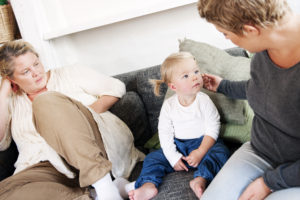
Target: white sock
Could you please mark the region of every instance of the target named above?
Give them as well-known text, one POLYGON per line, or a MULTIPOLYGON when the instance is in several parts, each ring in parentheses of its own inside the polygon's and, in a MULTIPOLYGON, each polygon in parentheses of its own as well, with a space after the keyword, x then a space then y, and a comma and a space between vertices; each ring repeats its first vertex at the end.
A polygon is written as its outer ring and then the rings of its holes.
POLYGON ((125 185, 125 190, 127 193, 132 190, 135 190, 135 183, 136 181, 129 183, 125 185))
POLYGON ((119 178, 116 178, 113 182, 116 186, 118 189, 120 194, 123 199, 127 199, 128 197, 128 193, 125 188, 125 187, 129 182, 129 181, 122 177, 117 177, 119 178))
POLYGON ((110 175, 109 173, 104 176, 104 177, 100 179, 92 185, 95 189, 97 196, 98 199, 101 200, 122 200, 122 198, 119 193, 118 189, 114 183, 113 183, 110 175))

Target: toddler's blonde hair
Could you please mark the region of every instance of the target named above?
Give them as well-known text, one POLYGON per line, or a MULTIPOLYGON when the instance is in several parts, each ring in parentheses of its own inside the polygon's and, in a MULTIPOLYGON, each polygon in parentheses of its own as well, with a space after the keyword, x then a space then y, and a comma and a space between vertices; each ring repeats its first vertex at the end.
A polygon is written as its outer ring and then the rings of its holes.
POLYGON ((173 53, 167 57, 164 61, 161 66, 160 73, 161 71, 161 79, 159 80, 152 79, 149 81, 153 84, 154 88, 154 94, 158 96, 160 95, 160 88, 163 83, 167 84, 171 82, 173 73, 176 69, 177 63, 186 59, 193 59, 195 60, 194 56, 191 53, 182 51, 182 52, 173 53))

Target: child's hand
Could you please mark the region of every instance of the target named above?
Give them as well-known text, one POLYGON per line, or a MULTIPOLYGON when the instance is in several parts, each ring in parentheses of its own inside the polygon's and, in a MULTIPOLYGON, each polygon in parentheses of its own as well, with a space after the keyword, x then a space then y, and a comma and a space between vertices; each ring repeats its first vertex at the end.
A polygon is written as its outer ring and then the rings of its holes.
POLYGON ((219 85, 222 80, 222 78, 218 76, 208 74, 204 74, 202 75, 203 81, 203 86, 204 88, 214 92, 216 92, 219 85))
POLYGON ((180 158, 176 164, 174 166, 174 170, 177 171, 184 171, 182 170, 188 171, 188 169, 184 163, 183 163, 182 159, 184 159, 184 157, 183 157, 181 158, 180 158))
POLYGON ((203 154, 199 149, 196 149, 192 151, 187 157, 183 157, 183 158, 189 165, 193 167, 197 167, 202 159, 204 155, 203 154))

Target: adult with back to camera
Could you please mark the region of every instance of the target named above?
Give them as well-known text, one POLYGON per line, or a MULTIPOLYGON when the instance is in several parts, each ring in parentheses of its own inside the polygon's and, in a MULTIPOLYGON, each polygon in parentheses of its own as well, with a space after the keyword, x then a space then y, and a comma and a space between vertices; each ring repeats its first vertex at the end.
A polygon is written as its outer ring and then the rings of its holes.
POLYGON ((254 0, 250 1, 230 0, 198 0, 198 10, 200 15, 215 26, 224 36, 238 46, 255 53, 251 63, 251 78, 247 81, 236 82, 224 80, 220 77, 208 74, 204 76, 204 86, 209 90, 222 93, 229 97, 239 99, 247 99, 255 114, 251 131, 251 141, 242 145, 227 162, 212 182, 203 195, 203 199, 209 200, 213 199, 244 200, 253 199, 258 200, 262 199, 275 200, 289 199, 290 200, 299 199, 300 193, 300 122, 300 78, 300 16, 293 13, 285 0, 254 0))

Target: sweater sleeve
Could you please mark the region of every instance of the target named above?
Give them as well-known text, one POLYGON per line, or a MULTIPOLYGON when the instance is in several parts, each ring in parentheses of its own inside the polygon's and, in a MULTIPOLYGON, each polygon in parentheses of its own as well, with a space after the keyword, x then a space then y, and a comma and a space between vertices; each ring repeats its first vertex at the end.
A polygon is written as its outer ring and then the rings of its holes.
POLYGON ((158 127, 160 144, 164 154, 167 159, 172 167, 174 167, 174 166, 182 156, 182 154, 181 153, 177 151, 176 146, 174 142, 174 129, 169 114, 170 106, 165 102, 162 107, 159 118, 159 122, 158 127))
POLYGON ((299 187, 300 185, 300 160, 297 160, 299 161, 288 163, 282 164, 273 170, 266 171, 264 175, 263 176, 265 182, 270 189, 274 191, 287 188, 294 187, 299 187))
POLYGON ((216 107, 210 98, 207 95, 207 99, 205 109, 205 128, 206 126, 205 134, 217 140, 219 134, 220 126, 220 116, 216 107))
POLYGON ((248 82, 249 81, 236 81, 222 80, 218 88, 217 87, 217 92, 221 93, 228 97, 235 99, 246 99, 246 89, 248 82))
POLYGON ((11 99, 8 101, 10 102, 7 110, 7 118, 5 119, 0 118, 5 121, 7 121, 4 124, 4 136, 0 142, 0 151, 3 151, 7 149, 10 145, 12 140, 11 127, 11 111, 12 107, 11 103, 11 99))
POLYGON ((74 66, 74 67, 71 73, 76 81, 79 87, 80 87, 85 91, 90 94, 97 96, 109 95, 110 96, 121 97, 125 94, 126 90, 125 84, 119 80, 110 76, 109 76, 102 74, 95 70, 85 66, 74 66))
POLYGON ((0 151, 4 151, 5 150, 10 146, 12 139, 10 127, 10 123, 8 123, 6 127, 6 129, 5 134, 3 138, 0 142, 0 151))

